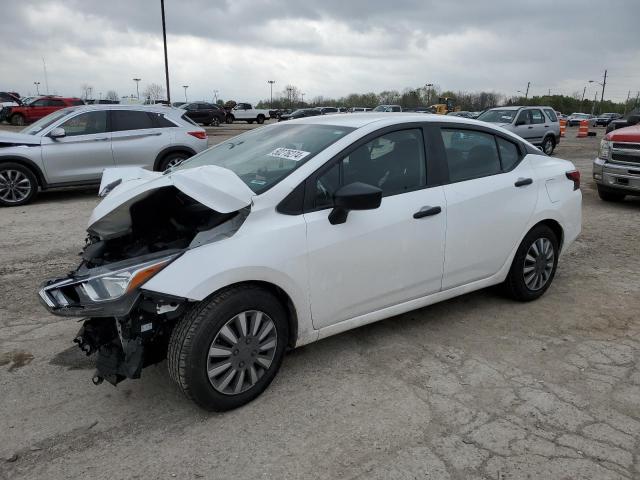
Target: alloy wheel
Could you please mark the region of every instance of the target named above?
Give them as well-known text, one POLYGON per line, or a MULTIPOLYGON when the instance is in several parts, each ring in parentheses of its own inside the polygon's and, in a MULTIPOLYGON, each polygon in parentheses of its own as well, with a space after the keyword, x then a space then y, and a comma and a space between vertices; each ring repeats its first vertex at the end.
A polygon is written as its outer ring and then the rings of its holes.
POLYGON ((185 159, 181 157, 176 157, 169 160, 169 161, 166 166, 166 169, 169 169, 178 165, 184 161, 185 159))
POLYGON ((17 203, 26 199, 31 193, 33 187, 29 178, 22 172, 18 170, 9 169, 0 171, 0 199, 8 203, 17 203))
POLYGON ((530 290, 535 291, 542 289, 547 283, 553 271, 555 258, 555 254, 553 245, 549 239, 543 237, 534 241, 529 248, 525 257, 523 271, 524 281, 526 285, 530 290))
POLYGON ((261 311, 252 310, 242 312, 228 320, 216 335, 210 346, 208 354, 207 373, 210 383, 216 391, 229 395, 236 395, 246 391, 255 385, 271 366, 275 356, 278 339, 274 322, 267 314, 261 311))

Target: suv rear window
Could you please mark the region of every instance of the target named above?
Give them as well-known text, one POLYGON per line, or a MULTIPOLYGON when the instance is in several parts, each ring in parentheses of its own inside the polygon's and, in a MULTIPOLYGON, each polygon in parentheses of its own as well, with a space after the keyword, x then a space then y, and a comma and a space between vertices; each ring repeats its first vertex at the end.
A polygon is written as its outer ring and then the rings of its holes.
POLYGON ((554 122, 558 121, 557 116, 554 110, 550 109, 544 109, 544 111, 549 119, 550 121, 554 122))
POLYGON ((199 127, 199 125, 197 123, 187 116, 187 114, 186 113, 181 116, 181 118, 182 120, 195 126, 199 127))
POLYGON ((156 128, 178 127, 177 126, 177 125, 172 122, 168 119, 162 114, 158 113, 150 113, 151 116, 154 122, 156 128))

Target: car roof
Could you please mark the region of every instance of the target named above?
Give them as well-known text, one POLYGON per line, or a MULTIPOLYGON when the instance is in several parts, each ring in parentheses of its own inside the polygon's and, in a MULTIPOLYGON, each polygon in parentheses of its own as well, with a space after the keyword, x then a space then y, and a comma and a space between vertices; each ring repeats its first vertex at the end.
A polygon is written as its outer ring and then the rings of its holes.
POLYGON ((165 113, 174 111, 177 112, 184 113, 184 110, 169 106, 160 104, 150 105, 110 104, 92 104, 90 105, 80 105, 72 107, 76 110, 90 111, 105 110, 141 110, 159 113, 165 113))
POLYGON ((394 112, 381 113, 373 112, 364 112, 360 113, 339 114, 327 116, 308 117, 292 121, 302 124, 314 124, 340 126, 356 128, 360 128, 375 122, 381 122, 390 125, 411 122, 440 122, 445 123, 449 122, 458 124, 463 123, 486 126, 486 123, 461 117, 454 117, 441 115, 418 113, 394 112))

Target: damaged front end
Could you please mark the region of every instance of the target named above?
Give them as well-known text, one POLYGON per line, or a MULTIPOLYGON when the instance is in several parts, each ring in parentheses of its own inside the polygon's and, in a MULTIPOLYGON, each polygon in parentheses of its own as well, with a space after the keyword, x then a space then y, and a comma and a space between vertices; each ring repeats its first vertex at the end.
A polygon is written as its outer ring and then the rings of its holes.
MULTIPOLYGON (((224 204, 218 209, 212 208, 211 195, 203 199, 209 206, 187 194, 173 182, 154 176, 144 187, 140 181, 134 189, 124 181, 102 202, 111 201, 113 208, 103 208, 99 219, 92 218, 80 266, 65 277, 48 280, 40 287, 39 296, 44 306, 54 315, 86 318, 74 341, 88 355, 97 354, 96 371, 93 381, 97 384, 106 380, 114 385, 126 378, 139 378, 143 367, 162 361, 166 356, 168 342, 176 321, 182 316, 191 303, 188 299, 145 290, 144 284, 181 256, 187 250, 230 237, 240 228, 250 211, 250 197, 224 204), (229 211, 231 207, 241 207, 234 211, 229 211), (109 198, 120 193, 120 198, 109 198)), ((180 184, 189 183, 188 175, 181 175, 180 184)))

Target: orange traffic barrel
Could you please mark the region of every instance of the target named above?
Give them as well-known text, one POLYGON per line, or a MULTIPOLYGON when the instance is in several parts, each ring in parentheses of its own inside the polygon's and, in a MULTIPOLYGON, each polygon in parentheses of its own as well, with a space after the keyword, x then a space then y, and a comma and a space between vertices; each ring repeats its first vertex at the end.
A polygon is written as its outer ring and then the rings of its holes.
POLYGON ((560 128, 560 137, 565 137, 567 122, 566 120, 561 119, 559 120, 560 128))
POLYGON ((577 138, 583 138, 588 137, 589 133, 589 122, 586 120, 581 120, 579 126, 578 135, 577 133, 577 138))

